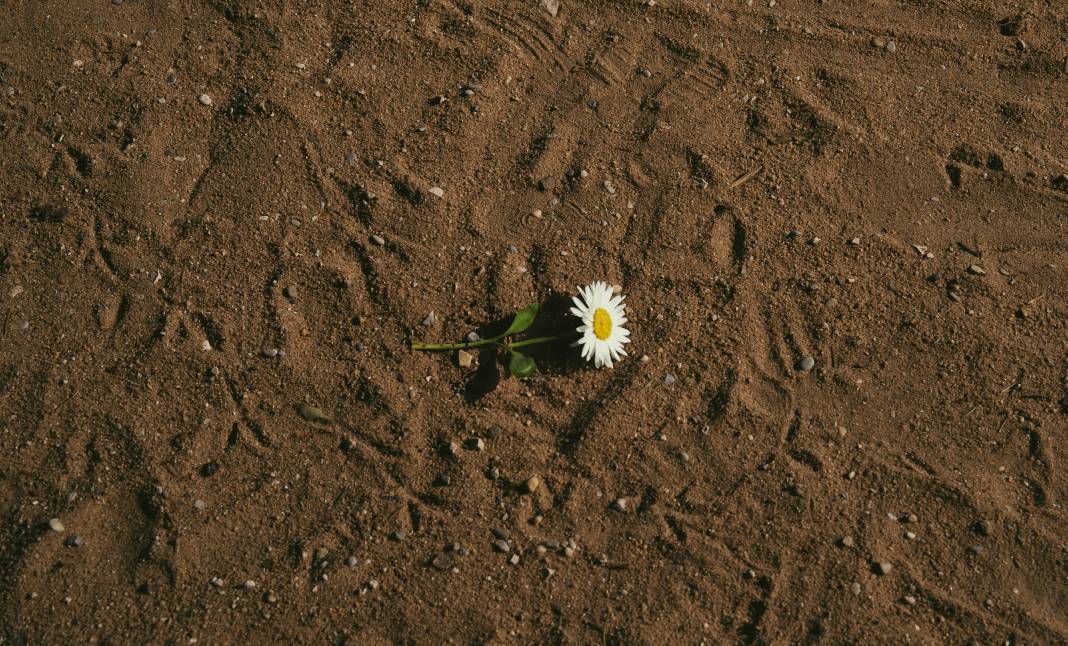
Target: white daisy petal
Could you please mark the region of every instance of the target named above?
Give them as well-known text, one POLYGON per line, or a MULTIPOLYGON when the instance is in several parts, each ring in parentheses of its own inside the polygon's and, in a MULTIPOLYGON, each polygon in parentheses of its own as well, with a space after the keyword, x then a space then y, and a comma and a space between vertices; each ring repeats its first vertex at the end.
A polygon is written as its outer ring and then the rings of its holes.
POLYGON ((617 362, 628 355, 623 346, 630 343, 630 330, 624 327, 628 320, 624 304, 625 295, 613 293, 611 285, 604 281, 595 281, 578 288, 578 295, 571 297, 575 306, 568 309, 579 320, 579 324, 575 329, 580 338, 571 345, 580 348, 580 354, 583 359, 592 362, 596 368, 606 367, 610 368, 617 362))

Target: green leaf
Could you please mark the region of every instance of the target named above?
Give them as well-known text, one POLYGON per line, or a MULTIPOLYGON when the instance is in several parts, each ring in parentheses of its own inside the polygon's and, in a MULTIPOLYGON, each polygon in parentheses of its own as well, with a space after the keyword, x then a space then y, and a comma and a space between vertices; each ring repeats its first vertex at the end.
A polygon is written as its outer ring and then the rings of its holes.
POLYGON ((525 331, 532 325, 540 307, 539 303, 529 305, 518 312, 515 316, 507 331, 503 333, 502 338, 525 331))
POLYGON ((514 376, 521 379, 529 377, 535 370, 536 366, 534 360, 529 357, 513 350, 509 364, 509 370, 514 376))

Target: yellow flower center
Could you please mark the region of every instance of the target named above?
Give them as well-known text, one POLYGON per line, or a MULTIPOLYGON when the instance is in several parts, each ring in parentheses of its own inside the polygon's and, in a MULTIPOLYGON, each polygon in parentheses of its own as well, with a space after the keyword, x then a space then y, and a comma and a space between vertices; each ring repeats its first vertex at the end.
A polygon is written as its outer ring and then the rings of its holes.
POLYGON ((593 318, 593 330, 596 337, 601 340, 607 340, 611 334, 612 326, 612 320, 607 310, 603 308, 599 308, 594 311, 593 318))

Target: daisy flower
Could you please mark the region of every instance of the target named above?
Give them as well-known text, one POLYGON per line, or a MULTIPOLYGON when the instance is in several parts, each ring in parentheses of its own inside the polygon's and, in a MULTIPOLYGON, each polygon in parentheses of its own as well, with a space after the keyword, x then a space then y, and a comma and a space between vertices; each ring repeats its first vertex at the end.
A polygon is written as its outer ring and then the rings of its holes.
POLYGON ((573 345, 582 347, 581 353, 584 358, 593 362, 597 368, 604 366, 611 368, 614 362, 627 355, 622 346, 630 342, 628 330, 622 327, 627 321, 622 303, 625 297, 621 295, 613 295, 612 288, 603 282, 597 281, 585 287, 579 287, 579 296, 572 297, 575 305, 570 311, 583 322, 576 330, 583 336, 573 345))

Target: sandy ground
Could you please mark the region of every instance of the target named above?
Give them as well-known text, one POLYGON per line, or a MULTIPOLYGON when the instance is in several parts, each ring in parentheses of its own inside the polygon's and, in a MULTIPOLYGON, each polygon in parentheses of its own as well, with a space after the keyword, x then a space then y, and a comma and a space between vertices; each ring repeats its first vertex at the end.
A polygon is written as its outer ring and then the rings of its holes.
POLYGON ((0 26, 0 636, 3 644, 436 643, 792 643, 1051 644, 1068 642, 1068 334, 1068 4, 1050 1, 561 1, 555 16, 539 1, 8 0, 0 26), (533 302, 547 302, 538 331, 574 326, 561 304, 593 279, 619 284, 628 297, 632 355, 610 370, 594 370, 561 343, 534 353, 542 369, 526 382, 509 377, 490 351, 462 369, 451 354, 411 353, 410 341, 458 341, 533 302))

